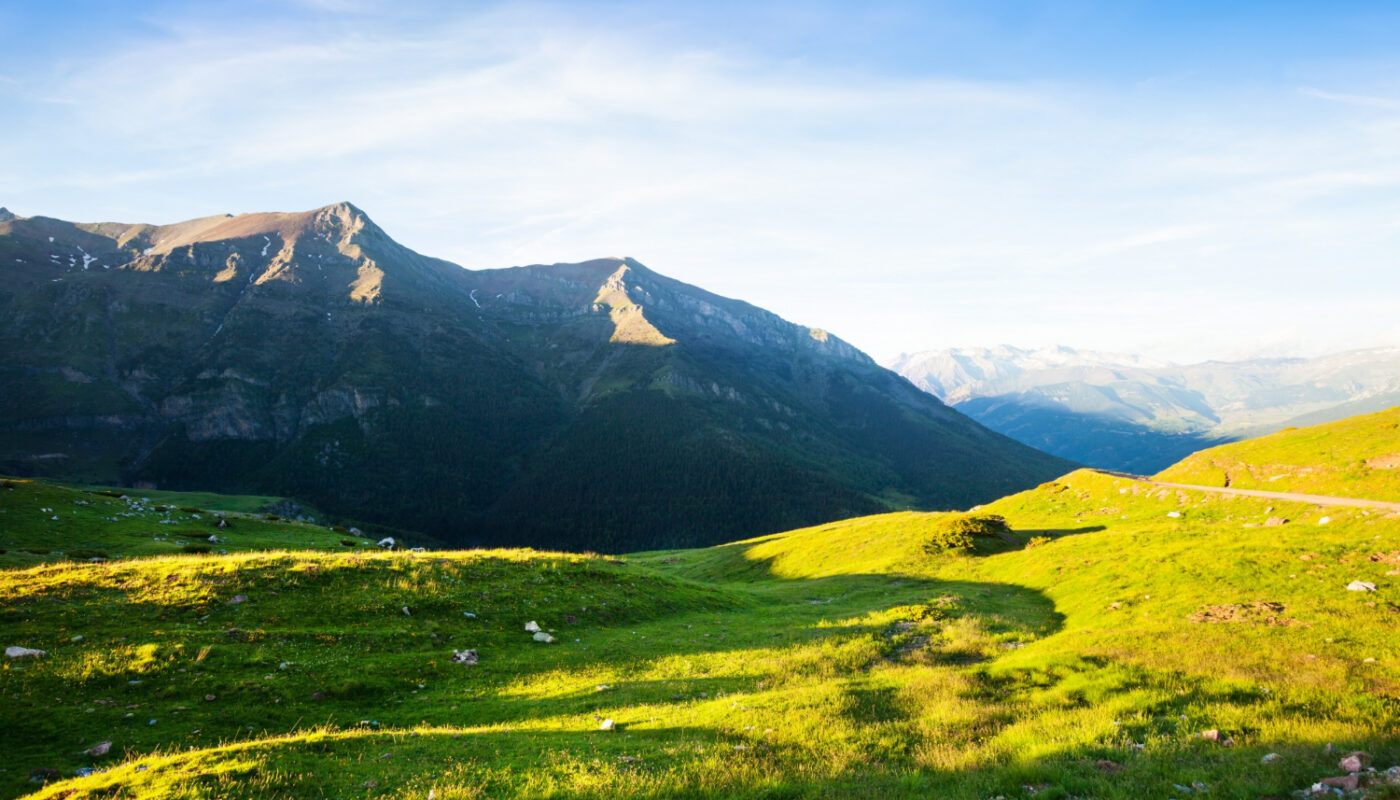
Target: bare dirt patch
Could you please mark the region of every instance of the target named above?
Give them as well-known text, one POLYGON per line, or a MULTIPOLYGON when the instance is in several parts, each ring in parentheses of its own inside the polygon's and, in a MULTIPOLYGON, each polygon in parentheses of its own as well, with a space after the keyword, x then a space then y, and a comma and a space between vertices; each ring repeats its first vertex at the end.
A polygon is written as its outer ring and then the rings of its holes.
POLYGON ((1400 453, 1395 453, 1375 457, 1367 460, 1365 463, 1367 467, 1374 469, 1400 469, 1400 453))
POLYGON ((1289 626, 1302 624, 1297 620, 1281 616, 1286 609, 1285 604, 1274 602, 1259 601, 1252 603, 1219 605, 1203 607, 1188 617, 1189 621, 1201 623, 1245 623, 1289 626))

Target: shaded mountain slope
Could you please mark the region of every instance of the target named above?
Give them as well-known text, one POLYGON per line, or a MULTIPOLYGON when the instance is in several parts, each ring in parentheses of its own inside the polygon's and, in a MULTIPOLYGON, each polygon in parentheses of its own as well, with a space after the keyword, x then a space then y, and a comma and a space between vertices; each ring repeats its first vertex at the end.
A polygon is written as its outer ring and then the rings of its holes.
POLYGON ((983 429, 826 332, 787 323, 769 312, 666 278, 627 258, 473 272, 399 246, 354 206, 344 203, 309 212, 204 218, 174 225, 75 224, 42 218, 0 221, 0 376, 13 388, 0 403, 0 468, 15 473, 295 496, 341 516, 410 528, 462 544, 514 544, 607 550, 692 545, 893 507, 949 508, 989 500, 1064 472, 1070 465, 983 429))

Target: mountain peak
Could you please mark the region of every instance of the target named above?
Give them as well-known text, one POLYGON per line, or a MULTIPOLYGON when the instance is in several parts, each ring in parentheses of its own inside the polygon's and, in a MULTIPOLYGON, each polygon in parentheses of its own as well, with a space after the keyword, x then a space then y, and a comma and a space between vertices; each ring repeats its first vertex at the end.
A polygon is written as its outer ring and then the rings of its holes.
POLYGON ((0 222, 8 222, 16 220, 17 216, 4 207, 0 207, 0 222))

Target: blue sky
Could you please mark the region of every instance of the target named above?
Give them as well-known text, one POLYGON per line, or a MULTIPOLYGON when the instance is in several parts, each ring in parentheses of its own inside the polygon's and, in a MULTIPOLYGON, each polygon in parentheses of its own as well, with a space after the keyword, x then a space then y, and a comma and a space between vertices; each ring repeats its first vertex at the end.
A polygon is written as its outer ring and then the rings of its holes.
POLYGON ((835 332, 877 356, 955 345, 1057 343, 1189 360, 1400 344, 1400 7, 1393 3, 446 3, 362 1, 139 3, 0 1, 0 206, 67 219, 166 222, 214 213, 304 209, 351 199, 407 246, 475 268, 629 254, 661 272, 835 332))

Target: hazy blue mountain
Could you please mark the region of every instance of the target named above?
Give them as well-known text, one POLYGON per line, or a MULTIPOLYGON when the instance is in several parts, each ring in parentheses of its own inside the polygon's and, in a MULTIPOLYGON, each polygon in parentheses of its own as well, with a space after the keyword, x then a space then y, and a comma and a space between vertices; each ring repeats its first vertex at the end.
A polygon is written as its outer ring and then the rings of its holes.
POLYGON ((1400 348, 1358 350, 1313 358, 1269 359, 1177 365, 1128 355, 1078 351, 1064 346, 1032 350, 1005 346, 990 348, 960 348, 901 355, 888 365, 921 387, 989 427, 1038 448, 1089 465, 1145 473, 1155 472, 1200 448, 1297 424, 1315 424, 1392 406, 1400 399, 1400 348))

